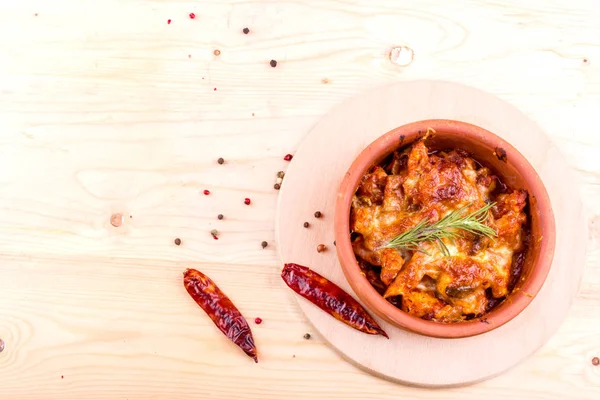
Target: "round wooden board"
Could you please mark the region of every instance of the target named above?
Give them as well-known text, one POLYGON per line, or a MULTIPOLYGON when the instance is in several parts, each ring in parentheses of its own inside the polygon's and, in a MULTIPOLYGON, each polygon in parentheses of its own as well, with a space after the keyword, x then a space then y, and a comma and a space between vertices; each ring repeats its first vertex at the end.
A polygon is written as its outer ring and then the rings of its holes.
POLYGON ((396 127, 414 121, 434 118, 459 120, 478 125, 505 138, 527 157, 540 175, 550 195, 557 224, 557 246, 551 271, 541 291, 527 309, 511 322, 487 334, 463 339, 435 339, 407 332, 378 319, 391 339, 366 335, 344 325, 297 295, 298 303, 309 320, 325 339, 346 358, 373 374, 407 384, 434 387, 463 385, 483 380, 501 373, 530 355, 548 340, 561 324, 578 289, 585 261, 587 229, 574 175, 557 150, 537 125, 517 109, 494 96, 469 87, 453 83, 429 81, 415 81, 395 84, 365 94, 347 101, 327 115, 308 135, 294 157, 286 173, 279 200, 276 228, 282 262, 294 262, 311 267, 356 297, 344 277, 337 259, 334 244, 333 222, 336 193, 340 182, 354 158, 374 139, 396 127), (328 250, 318 254, 316 248, 319 243, 327 244, 328 250), (323 213, 322 219, 316 219, 313 214, 318 210, 323 213), (305 220, 311 224, 308 230, 302 226, 305 220))

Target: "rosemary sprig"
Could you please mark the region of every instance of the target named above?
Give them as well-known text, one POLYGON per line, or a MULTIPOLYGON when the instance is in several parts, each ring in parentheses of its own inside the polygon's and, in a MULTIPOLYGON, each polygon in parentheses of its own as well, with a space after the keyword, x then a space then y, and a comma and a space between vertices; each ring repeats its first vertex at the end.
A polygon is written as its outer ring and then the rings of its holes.
POLYGON ((496 203, 488 204, 473 212, 464 216, 464 211, 473 203, 470 203, 457 210, 453 211, 435 223, 428 220, 421 221, 417 225, 392 239, 384 248, 392 248, 418 251, 429 255, 420 243, 425 242, 434 242, 444 256, 449 256, 450 252, 443 240, 448 239, 454 244, 454 239, 461 236, 460 230, 466 231, 476 235, 492 238, 497 236, 496 230, 484 224, 488 217, 488 212, 496 203))

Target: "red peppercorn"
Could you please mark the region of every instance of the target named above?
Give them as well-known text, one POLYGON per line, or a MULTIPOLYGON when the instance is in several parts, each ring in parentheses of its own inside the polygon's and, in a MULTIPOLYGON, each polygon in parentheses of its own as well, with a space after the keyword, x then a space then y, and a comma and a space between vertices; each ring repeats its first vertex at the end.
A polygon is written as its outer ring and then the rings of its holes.
POLYGON ((216 87, 212 90, 217 91, 217 88, 216 87))
POLYGON ((258 317, 256 319, 255 317, 255 322, 256 324, 260 324, 262 323, 262 319, 258 317))
POLYGON ((205 189, 203 192, 204 195, 209 195, 210 193, 210 191, 205 189))
POLYGON ((220 239, 217 237, 219 236, 214 235, 213 234, 213 239, 216 240, 220 239))
POLYGON ((190 19, 194 19, 196 17, 194 13, 190 13, 189 15, 190 19))
POLYGON ((600 365, 600 359, 598 357, 594 357, 592 360, 592 364, 595 366, 596 366, 600 365))
POLYGON ((291 161, 293 157, 293 155, 292 154, 288 154, 284 156, 284 160, 287 161, 291 161))
POLYGON ((167 23, 170 24, 171 24, 171 19, 168 19, 167 23))
POLYGON ((244 200, 244 204, 249 205, 251 204, 251 202, 250 198, 245 198, 244 200))

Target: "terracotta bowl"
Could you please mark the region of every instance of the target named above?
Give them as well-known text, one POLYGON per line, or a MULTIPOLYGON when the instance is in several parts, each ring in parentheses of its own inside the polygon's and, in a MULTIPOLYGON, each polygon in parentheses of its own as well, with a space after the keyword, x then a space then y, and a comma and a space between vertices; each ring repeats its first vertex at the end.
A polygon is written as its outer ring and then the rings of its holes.
POLYGON ((363 150, 350 167, 340 186, 336 201, 335 226, 336 250, 344 273, 353 290, 366 307, 381 318, 398 327, 423 335, 441 338, 457 338, 478 335, 502 326, 524 310, 540 290, 549 272, 555 248, 555 224, 550 200, 543 183, 530 163, 512 146, 501 138, 478 126, 451 120, 427 120, 412 123, 396 128, 380 137, 363 150), (426 145, 432 149, 460 148, 470 152, 474 159, 487 166, 511 187, 528 190, 529 196, 529 212, 532 238, 523 268, 521 278, 512 292, 502 304, 483 316, 483 322, 479 319, 451 324, 428 321, 410 315, 397 308, 387 301, 376 291, 362 274, 352 249, 350 238, 349 218, 352 198, 363 174, 398 148, 410 144, 424 135, 429 127, 437 132, 426 139, 426 145))

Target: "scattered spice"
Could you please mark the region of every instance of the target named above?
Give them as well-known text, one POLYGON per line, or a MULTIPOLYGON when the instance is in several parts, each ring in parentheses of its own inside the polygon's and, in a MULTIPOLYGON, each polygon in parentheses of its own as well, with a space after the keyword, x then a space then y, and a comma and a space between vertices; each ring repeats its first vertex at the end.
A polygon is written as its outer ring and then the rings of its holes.
POLYGON ((592 360, 592 364, 595 366, 596 366, 600 365, 600 358, 596 357, 595 356, 592 360))
POLYGON ((216 240, 220 239, 217 237, 219 236, 214 235, 213 234, 213 239, 216 240))
POLYGON ((123 215, 120 213, 116 213, 111 215, 110 220, 111 225, 115 227, 119 227, 122 225, 123 221, 123 215))
POLYGON ((210 193, 210 191, 206 189, 203 191, 204 196, 205 195, 209 195, 210 193))
POLYGON ((320 253, 325 251, 326 250, 326 246, 323 244, 319 244, 317 247, 317 252, 320 253))
POLYGON ((268 245, 269 244, 265 241, 262 241, 261 245, 263 249, 267 247, 268 245))
POLYGON ((315 218, 320 218, 322 217, 322 213, 320 211, 316 211, 314 214, 315 218))
POLYGON ((215 48, 214 52, 213 52, 215 56, 219 56, 221 54, 220 50, 216 49, 215 48))
POLYGON ((168 19, 167 22, 169 24, 171 24, 171 19, 168 19))
POLYGON ((195 19, 196 15, 194 13, 190 13, 189 16, 190 19, 195 19))
POLYGON ((312 337, 311 336, 309 333, 305 333, 307 334, 304 334, 303 338, 307 340, 308 340, 312 337))
POLYGON ((323 80, 322 78, 322 83, 324 84, 328 84, 329 82, 328 78, 324 78, 323 80))
POLYGON ((257 352, 251 330, 246 320, 233 303, 208 276, 197 270, 193 269, 187 269, 183 275, 183 283, 188 293, 194 300, 206 313, 226 337, 238 346, 250 357, 258 363, 257 352))
POLYGON ((220 220, 222 220, 224 218, 223 214, 218 214, 217 218, 220 220))
POLYGON ((224 164, 225 161, 224 160, 221 156, 220 159, 219 157, 217 161, 218 163, 219 164, 224 164))
POLYGON ((249 27, 248 29, 247 27, 243 29, 243 33, 246 34, 248 34, 250 32, 249 27))
POLYGON ((336 241, 333 242, 334 246, 336 246, 336 241))
POLYGON ((308 228, 310 226, 309 222, 304 222, 303 226, 305 227, 303 228, 308 228))
POLYGON ((212 90, 217 91, 217 88, 216 87, 212 90))
POLYGON ((255 115, 255 113, 252 113, 252 117, 256 116, 255 115))
POLYGON ((250 198, 245 198, 244 200, 244 204, 249 205, 251 204, 251 202, 250 198))
POLYGON ((278 171, 277 176, 279 178, 284 178, 285 174, 284 171, 278 171))
POLYGON ((276 190, 280 190, 280 185, 279 183, 275 183, 274 185, 274 189, 276 190))
POLYGON ((256 317, 258 318, 255 318, 255 322, 257 325, 262 323, 262 319, 260 317, 256 317))
POLYGON ((176 238, 174 241, 175 245, 179 246, 180 244, 181 246, 181 240, 180 238, 176 238))
POLYGON ((217 229, 212 229, 210 233, 213 236, 218 236, 219 233, 217 229))
POLYGON ((64 379, 64 375, 61 375, 61 379, 64 379))
POLYGON ((0 354, 5 348, 5 343, 1 338, 0 341, 0 354))
POLYGON ((270 62, 270 66, 274 68, 277 66, 277 61, 275 60, 271 60, 270 62))
POLYGON ((293 155, 291 154, 287 154, 284 156, 284 160, 287 161, 291 161, 293 157, 293 155))
POLYGON ((588 59, 586 58, 584 58, 583 61, 584 63, 588 63, 588 59))

